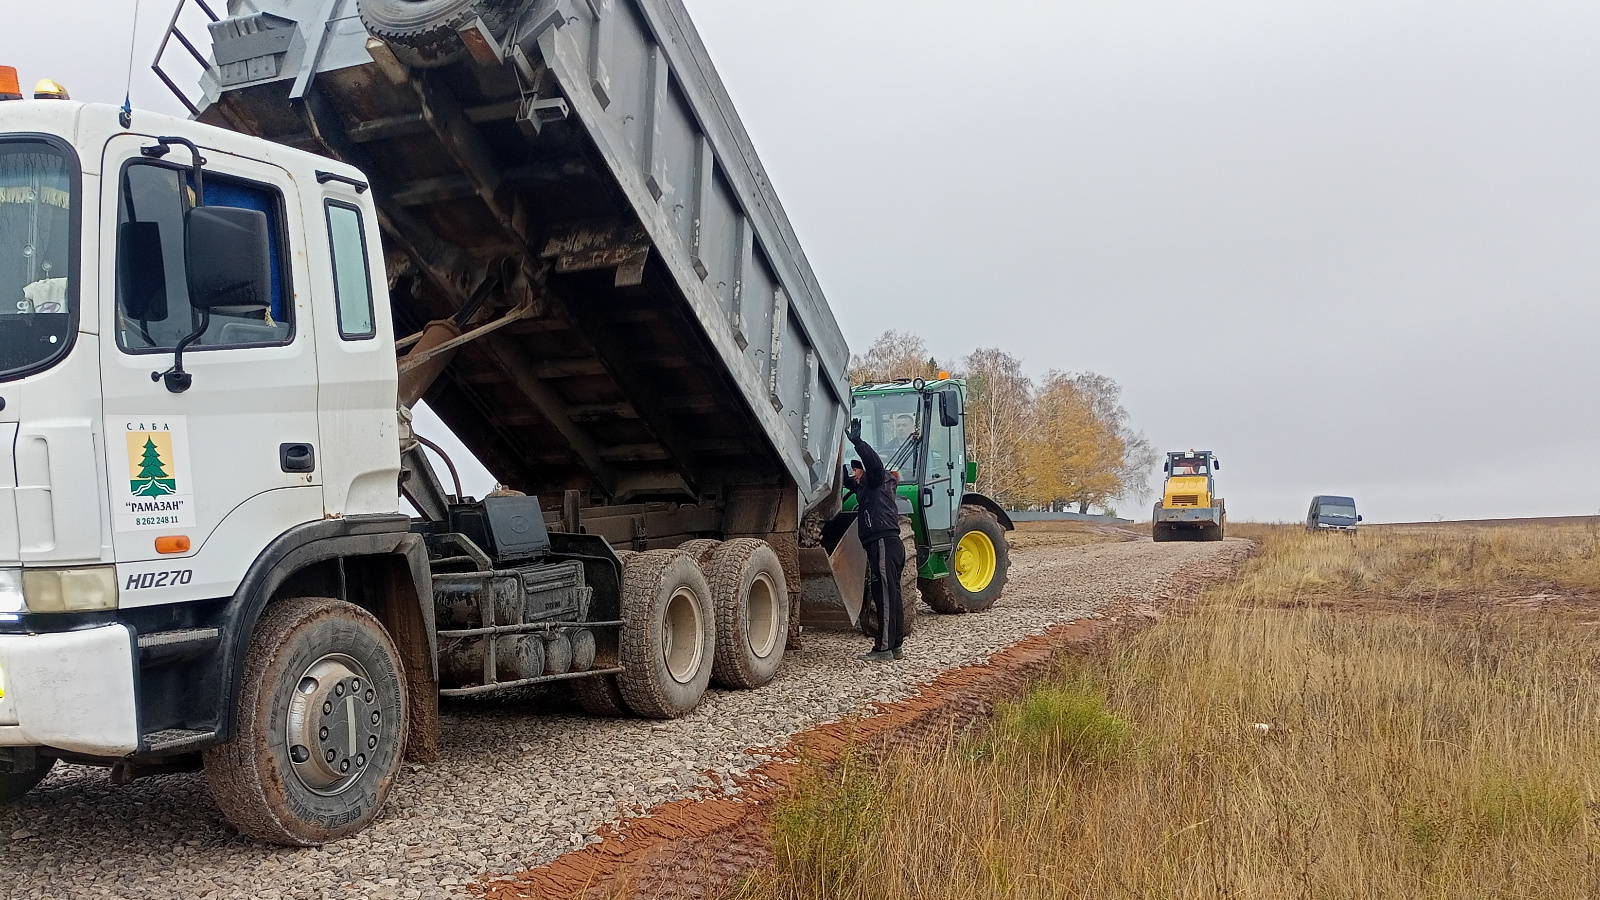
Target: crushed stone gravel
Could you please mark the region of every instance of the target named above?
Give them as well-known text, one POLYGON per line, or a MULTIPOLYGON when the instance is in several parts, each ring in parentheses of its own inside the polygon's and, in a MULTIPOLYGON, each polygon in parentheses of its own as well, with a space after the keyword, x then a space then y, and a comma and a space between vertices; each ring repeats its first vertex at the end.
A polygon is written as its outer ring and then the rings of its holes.
POLYGON ((223 821, 198 774, 165 775, 112 786, 104 770, 61 765, 36 791, 0 812, 0 898, 260 898, 264 900, 436 900, 463 895, 481 879, 526 870, 593 841, 600 826, 677 799, 737 792, 734 784, 797 732, 909 696, 944 670, 974 663, 1050 626, 1132 608, 1153 608, 1179 573, 1245 555, 1250 542, 1153 544, 1147 539, 1122 543, 1016 549, 1006 593, 992 610, 978 615, 940 616, 922 608, 903 660, 889 665, 858 661, 868 641, 854 634, 808 631, 775 682, 758 691, 710 691, 699 709, 680 720, 593 719, 555 691, 443 704, 441 762, 432 766, 407 766, 378 822, 358 836, 320 848, 292 849, 262 845, 240 836, 223 821))

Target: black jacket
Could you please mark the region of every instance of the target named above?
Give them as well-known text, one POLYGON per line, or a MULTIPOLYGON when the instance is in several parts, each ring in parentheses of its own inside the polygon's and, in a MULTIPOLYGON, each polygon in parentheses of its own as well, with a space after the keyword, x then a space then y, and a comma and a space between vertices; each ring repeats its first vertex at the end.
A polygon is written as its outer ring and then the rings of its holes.
POLYGON ((852 438, 852 442, 859 454, 864 468, 863 478, 858 482, 850 473, 844 476, 844 486, 856 492, 858 500, 858 529, 863 546, 884 537, 899 539, 899 515, 893 480, 889 475, 880 457, 872 447, 860 438, 852 438))

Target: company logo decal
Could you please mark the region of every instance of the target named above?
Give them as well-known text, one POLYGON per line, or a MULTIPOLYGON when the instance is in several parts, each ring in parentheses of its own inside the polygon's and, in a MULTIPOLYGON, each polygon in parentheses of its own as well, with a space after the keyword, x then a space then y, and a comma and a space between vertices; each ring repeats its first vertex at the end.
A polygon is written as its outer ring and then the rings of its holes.
POLYGON ((118 480, 118 486, 125 483, 128 487, 120 492, 115 513, 115 526, 118 532, 193 526, 195 521, 187 439, 186 416, 145 418, 107 418, 107 433, 113 442, 117 433, 122 433, 126 480, 118 480))

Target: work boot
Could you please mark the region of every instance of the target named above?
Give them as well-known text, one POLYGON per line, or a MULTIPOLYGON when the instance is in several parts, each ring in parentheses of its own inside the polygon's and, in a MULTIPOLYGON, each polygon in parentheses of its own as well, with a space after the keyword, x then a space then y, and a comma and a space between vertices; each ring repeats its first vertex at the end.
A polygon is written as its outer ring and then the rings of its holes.
POLYGON ((897 661, 903 659, 903 650, 900 648, 896 648, 890 652, 892 652, 892 658, 897 661))
POLYGON ((859 659, 872 662, 882 662, 891 661, 896 658, 892 650, 873 650, 866 653, 859 655, 859 659))

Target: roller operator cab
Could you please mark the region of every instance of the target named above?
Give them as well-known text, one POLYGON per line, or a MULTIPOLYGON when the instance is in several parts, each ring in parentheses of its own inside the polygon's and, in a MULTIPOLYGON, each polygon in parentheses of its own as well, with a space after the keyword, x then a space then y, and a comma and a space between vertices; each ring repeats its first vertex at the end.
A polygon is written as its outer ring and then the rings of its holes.
POLYGON ((1306 521, 1306 528, 1311 531, 1339 531, 1354 532, 1363 518, 1357 513, 1355 501, 1351 497, 1330 495, 1318 495, 1313 498, 1306 521))
MULTIPOLYGON (((899 472, 899 496, 907 563, 901 585, 908 629, 918 598, 939 613, 982 612, 1002 596, 1010 564, 1006 532, 1015 527, 1002 507, 992 499, 972 490, 978 465, 968 457, 965 430, 965 382, 942 373, 935 381, 920 379, 861 385, 852 390, 852 418, 860 421, 862 439, 872 446, 889 470, 899 472)), ((845 498, 844 511, 824 528, 823 545, 836 553, 841 543, 849 551, 858 542, 852 529, 857 499, 852 495, 845 498)), ((869 606, 854 620, 868 635, 876 635, 876 611, 869 606)), ((845 450, 846 464, 860 456, 849 444, 845 450)), ((810 612, 821 619, 821 609, 810 612)))
MULTIPOLYGON (((848 354, 819 292, 773 313, 760 321, 701 302, 706 287, 658 270, 647 242, 626 258, 595 251, 600 264, 639 269, 595 278, 584 261, 540 264, 497 245, 492 259, 471 256, 478 230, 427 241, 409 208, 378 191, 363 169, 282 143, 194 121, 61 99, 21 99, 13 78, 0 77, 0 767, 0 804, 27 793, 59 760, 112 767, 113 780, 203 768, 221 810, 241 831, 270 842, 306 846, 350 835, 374 820, 406 758, 427 762, 438 752, 438 701, 562 682, 590 714, 673 718, 694 710, 709 684, 754 689, 776 676, 791 629, 789 593, 801 515, 837 509, 838 448, 848 409, 827 372, 848 354), (455 417, 505 487, 481 502, 444 489, 411 429, 409 406, 424 395, 455 417), (728 317, 763 347, 700 331, 683 310, 728 317), (464 306, 442 322, 409 304, 465 286, 464 306), (619 297, 635 304, 627 322, 582 320, 619 297), (673 355, 640 357, 638 347, 671 338, 673 355), (407 315, 409 337, 396 341, 396 309, 407 315), (680 376, 641 377, 646 362, 680 376)), ((729 220, 715 237, 742 237, 746 261, 780 214, 753 202, 760 229, 729 220)), ((618 196, 594 179, 572 191, 611 202, 618 196)), ((667 63, 641 50, 639 66, 667 63)))
POLYGON ((1166 476, 1161 499, 1154 507, 1152 515, 1152 537, 1156 542, 1181 540, 1220 541, 1224 536, 1226 521, 1225 501, 1215 493, 1215 475, 1221 464, 1213 452, 1190 450, 1167 453, 1163 469, 1166 476))

